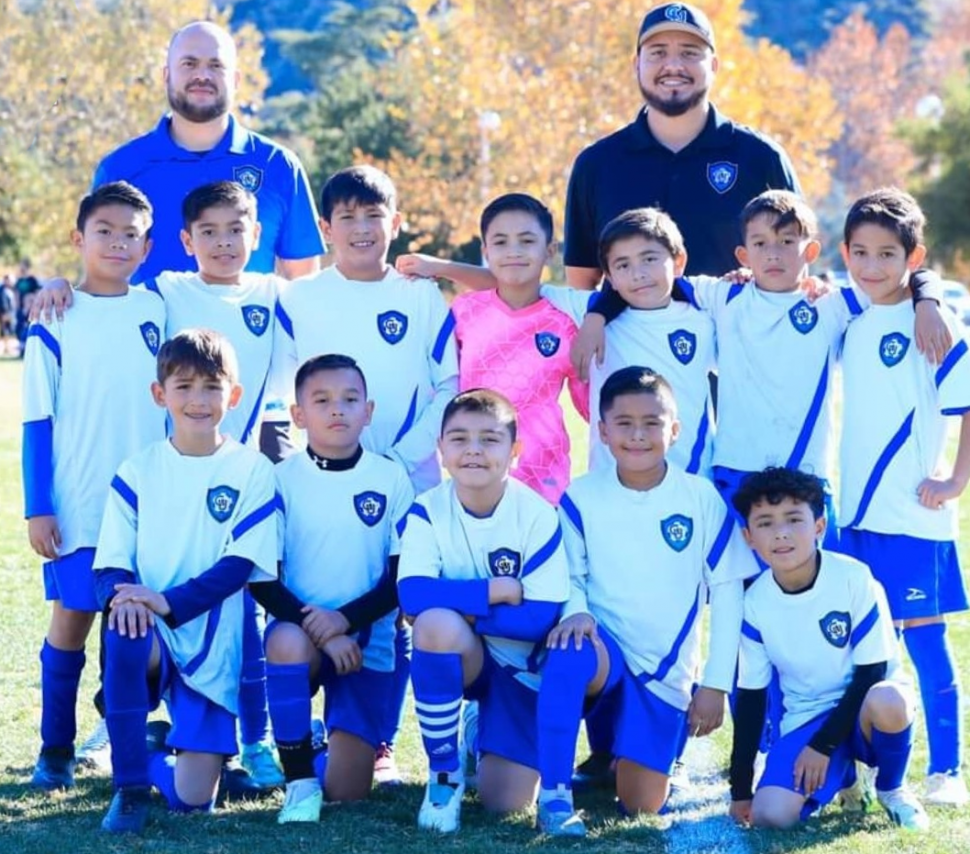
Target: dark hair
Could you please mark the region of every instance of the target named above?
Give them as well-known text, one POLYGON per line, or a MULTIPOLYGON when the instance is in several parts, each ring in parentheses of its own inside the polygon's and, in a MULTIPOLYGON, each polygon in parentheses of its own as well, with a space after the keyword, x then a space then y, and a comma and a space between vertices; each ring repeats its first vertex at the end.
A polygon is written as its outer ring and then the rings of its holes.
POLYGON ((462 392, 453 398, 446 406, 442 417, 441 434, 443 435, 450 420, 457 414, 462 412, 481 413, 491 415, 509 430, 512 441, 516 441, 517 431, 517 414, 514 406, 509 399, 495 391, 481 388, 477 388, 462 392))
POLYGON ((204 211, 212 208, 223 207, 236 210, 242 218, 248 217, 255 221, 257 217, 257 202, 255 196, 240 184, 232 181, 216 181, 196 187, 183 200, 181 212, 184 227, 187 232, 192 225, 199 221, 204 211))
POLYGON ((845 245, 849 246, 855 231, 863 224, 870 223, 880 226, 896 235, 908 257, 923 241, 923 232, 925 224, 925 217, 918 203, 912 195, 895 187, 884 187, 862 196, 851 207, 846 217, 843 236, 845 245))
POLYGON ((779 190, 768 190, 760 194, 747 203, 740 215, 741 238, 743 243, 746 239, 748 227, 754 219, 764 216, 772 218, 771 228, 776 233, 791 225, 797 226, 800 236, 814 239, 818 233, 818 222, 815 213, 803 199, 791 191, 779 190))
POLYGON ((191 374, 236 383, 239 375, 237 358, 234 350, 228 339, 216 332, 206 329, 187 329, 177 334, 162 345, 157 356, 157 381, 163 384, 170 377, 177 374, 191 374))
POLYGON ((685 254, 685 244, 679 228, 670 216, 658 208, 645 207, 628 210, 608 222, 601 232, 598 246, 600 266, 604 273, 608 273, 608 256, 611 249, 618 241, 636 236, 640 236, 659 243, 667 249, 673 257, 678 258, 685 254))
POLYGON ((321 215, 325 221, 330 222, 336 204, 378 205, 386 205, 392 211, 396 209, 397 192, 393 183, 387 174, 370 165, 348 167, 335 173, 326 181, 321 194, 321 215))
POLYGON ((526 213, 534 217, 545 235, 547 244, 552 241, 554 229, 553 215, 547 206, 532 196, 522 193, 509 193, 492 200, 482 211, 480 222, 481 240, 485 242, 487 231, 494 219, 501 213, 512 211, 526 213))
POLYGON ((663 376, 646 367, 638 366, 628 366, 612 373, 605 381, 600 391, 599 400, 599 414, 601 420, 605 420, 606 413, 611 409, 617 397, 630 394, 649 394, 664 400, 672 414, 676 416, 676 399, 669 383, 663 376))
POLYGON ((147 217, 148 225, 145 233, 146 237, 150 236, 153 213, 152 205, 145 194, 136 187, 125 181, 119 181, 103 184, 84 197, 79 206, 76 222, 77 230, 83 232, 86 225, 91 216, 99 209, 111 205, 121 205, 130 207, 137 213, 142 213, 147 217))
POLYGON ((305 383, 314 375, 321 372, 348 369, 356 372, 360 378, 366 397, 367 391, 366 379, 358 363, 351 357, 341 354, 326 354, 313 357, 304 362, 298 370, 295 379, 295 393, 298 398, 305 383))
POLYGON ((761 471, 752 473, 745 477, 732 500, 733 505, 746 524, 754 505, 765 501, 772 505, 777 505, 787 498, 797 502, 804 502, 810 506, 815 520, 825 515, 825 491, 823 481, 816 476, 792 468, 780 467, 769 467, 761 471))

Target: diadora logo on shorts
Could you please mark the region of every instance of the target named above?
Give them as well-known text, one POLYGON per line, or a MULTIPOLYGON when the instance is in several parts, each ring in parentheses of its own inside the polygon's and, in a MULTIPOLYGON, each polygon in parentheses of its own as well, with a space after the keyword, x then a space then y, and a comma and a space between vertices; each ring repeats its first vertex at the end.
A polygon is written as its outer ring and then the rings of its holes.
POLYGON ((550 332, 540 332, 535 334, 535 344, 537 349, 542 356, 548 358, 554 355, 558 352, 561 341, 560 337, 550 332))
POLYGON ((207 497, 207 506, 211 515, 217 522, 222 523, 230 518, 239 498, 239 491, 226 485, 221 485, 208 490, 207 497))
POLYGON ((688 13, 686 9, 679 4, 672 4, 667 7, 664 15, 667 20, 685 24, 688 20, 688 13))
POLYGON ((832 611, 819 620, 819 626, 826 641, 837 648, 843 648, 848 644, 851 633, 851 618, 849 612, 832 611))
POLYGON ((710 184, 719 194, 723 194, 730 190, 736 183, 738 175, 738 165, 725 161, 720 161, 714 163, 708 164, 707 171, 707 176, 710 184))
POLYGON ((922 601, 927 599, 927 593, 923 590, 918 588, 910 587, 907 590, 905 597, 905 601, 922 601))
POLYGON ((257 193, 262 184, 263 176, 263 170, 251 165, 246 165, 233 168, 233 179, 245 189, 251 193, 257 193))
POLYGON ((789 315, 790 319, 795 329, 802 334, 806 334, 812 331, 818 323, 818 313, 817 309, 809 305, 805 300, 801 300, 789 310, 789 315))
POLYGON ((149 321, 140 325, 139 329, 146 345, 152 355, 157 357, 161 342, 161 336, 159 328, 155 323, 149 321))
POLYGON ((691 542, 693 531, 693 523, 692 519, 681 514, 675 514, 661 521, 661 533, 666 543, 676 552, 683 552, 691 542))
POLYGON ((400 312, 392 310, 378 315, 377 320, 378 330, 383 339, 392 345, 400 342, 404 337, 408 328, 408 320, 407 316, 400 312))
POLYGON ((668 341, 670 349, 675 358, 682 364, 686 365, 691 362, 695 355, 697 342, 696 335, 686 330, 680 329, 673 332, 668 335, 668 341))
POLYGON ((901 362, 907 354, 910 343, 910 339, 898 332, 887 334, 881 339, 879 353, 881 361, 888 367, 893 367, 901 362))
POLYGON ((374 491, 367 491, 354 496, 353 500, 355 511, 362 522, 369 527, 373 527, 379 523, 384 516, 387 503, 387 497, 374 491))
POLYGON ((242 315, 248 330, 258 337, 263 335, 269 327, 270 317, 270 310, 264 306, 254 305, 241 306, 242 315))
POLYGON ((510 549, 503 548, 488 553, 488 563, 489 569, 493 576, 500 577, 518 577, 521 569, 522 562, 520 553, 510 549))

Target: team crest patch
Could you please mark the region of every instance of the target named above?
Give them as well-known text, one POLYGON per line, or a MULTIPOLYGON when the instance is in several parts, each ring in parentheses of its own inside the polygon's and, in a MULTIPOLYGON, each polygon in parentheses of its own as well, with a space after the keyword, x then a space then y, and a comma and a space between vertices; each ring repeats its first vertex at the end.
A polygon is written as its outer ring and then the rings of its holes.
POLYGON ((683 329, 680 329, 668 334, 668 341, 670 349, 675 358, 683 365, 688 365, 693 359, 696 352, 697 339, 695 334, 683 329))
POLYGON ((837 648, 843 648, 848 644, 851 633, 851 617, 848 612, 832 611, 819 620, 819 625, 826 641, 837 648))
POLYGON ((387 497, 374 491, 367 491, 354 496, 353 501, 355 511, 362 522, 369 527, 373 527, 379 523, 384 516, 387 504, 387 497))
POLYGON ((246 165, 233 168, 233 179, 245 189, 251 193, 257 193, 262 184, 263 176, 263 170, 251 165, 246 165))
POLYGON ((893 367, 902 361, 908 352, 908 348, 911 340, 899 332, 887 334, 881 339, 879 352, 880 358, 884 365, 888 367, 893 367))
POLYGON ((259 337, 265 333, 269 327, 270 319, 270 313, 269 309, 263 306, 255 305, 247 305, 241 307, 242 316, 245 323, 250 332, 259 337))
POLYGON ((161 342, 161 336, 159 328, 155 323, 149 321, 140 325, 139 329, 146 345, 153 356, 157 356, 161 342))
POLYGON ((217 522, 222 523, 230 518, 239 498, 239 491, 226 485, 221 485, 208 490, 207 497, 207 506, 211 515, 217 522))
POLYGON ((488 567, 493 576, 498 577, 518 577, 521 570, 522 562, 520 553, 507 548, 503 548, 488 553, 488 567))
POLYGON ((691 542, 693 531, 693 523, 692 519, 681 514, 676 514, 661 521, 661 532, 666 543, 676 552, 683 552, 691 542))
POLYGON ((714 163, 708 164, 707 171, 707 176, 710 184, 719 194, 723 194, 731 190, 737 181, 738 173, 738 165, 724 161, 720 161, 714 163))
POLYGON ((818 320, 818 314, 817 309, 802 300, 790 309, 789 314, 790 319, 795 329, 802 334, 807 334, 813 330, 817 324, 818 320))
POLYGON ((686 9, 679 4, 671 4, 666 8, 664 16, 668 21, 672 21, 680 23, 687 23, 688 19, 688 14, 686 9))
POLYGON ((400 312, 392 310, 378 315, 377 320, 378 331, 384 340, 393 345, 399 343, 404 337, 408 328, 408 320, 407 316, 400 312))
POLYGON ((557 353, 559 349, 561 341, 560 337, 550 332, 540 332, 535 334, 535 340, 536 348, 542 356, 547 358, 551 357, 557 353))

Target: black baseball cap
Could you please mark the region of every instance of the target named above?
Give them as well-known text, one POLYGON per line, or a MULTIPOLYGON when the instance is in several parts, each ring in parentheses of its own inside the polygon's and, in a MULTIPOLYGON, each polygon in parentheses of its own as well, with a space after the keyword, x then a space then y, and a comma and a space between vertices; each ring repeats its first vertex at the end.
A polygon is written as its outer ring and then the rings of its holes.
POLYGON ((637 43, 638 49, 648 39, 659 32, 680 31, 692 34, 703 40, 712 50, 716 50, 712 25, 706 15, 695 6, 681 3, 669 3, 652 8, 644 18, 640 28, 637 43))

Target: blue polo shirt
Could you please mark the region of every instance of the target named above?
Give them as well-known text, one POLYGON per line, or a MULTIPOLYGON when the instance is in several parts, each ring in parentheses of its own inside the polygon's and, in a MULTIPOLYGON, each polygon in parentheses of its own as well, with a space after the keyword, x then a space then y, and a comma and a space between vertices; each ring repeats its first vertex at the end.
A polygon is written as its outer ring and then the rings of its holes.
POLYGON ((800 191, 793 167, 784 150, 768 137, 724 117, 712 106, 702 133, 679 152, 673 152, 656 140, 648 126, 644 109, 631 124, 589 146, 576 158, 568 187, 565 220, 565 265, 580 267, 599 267, 598 238, 604 226, 614 217, 631 208, 651 206, 662 208, 674 219, 683 234, 688 255, 687 274, 721 275, 739 266, 733 253, 740 241, 739 216, 746 203, 768 188, 800 191))
POLYGON ((295 154, 261 135, 248 130, 230 116, 228 131, 214 149, 206 152, 193 152, 180 147, 172 139, 169 131, 171 119, 167 114, 152 131, 127 143, 105 157, 95 172, 93 187, 112 181, 125 180, 142 190, 154 207, 153 248, 133 278, 134 283, 149 279, 166 270, 197 270, 195 260, 186 254, 179 237, 182 226, 181 205, 186 195, 198 186, 218 180, 235 180, 255 194, 258 202, 258 217, 262 230, 259 246, 252 255, 246 270, 258 272, 273 272, 276 259, 301 259, 324 253, 317 214, 306 173, 295 154))

